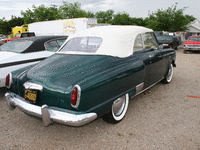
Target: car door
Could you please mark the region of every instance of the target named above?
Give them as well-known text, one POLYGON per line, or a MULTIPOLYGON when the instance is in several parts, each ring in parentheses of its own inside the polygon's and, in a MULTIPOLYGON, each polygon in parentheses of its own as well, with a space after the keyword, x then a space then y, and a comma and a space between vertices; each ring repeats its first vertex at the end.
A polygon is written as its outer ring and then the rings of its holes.
POLYGON ((146 54, 146 60, 144 60, 144 62, 146 66, 147 69, 146 74, 147 79, 148 79, 147 83, 147 87, 148 87, 162 79, 166 71, 166 61, 164 57, 164 52, 161 51, 161 49, 159 49, 157 41, 154 34, 152 33, 145 33, 141 35, 143 36, 142 37, 144 45, 144 50, 143 50, 146 54))
MULTIPOLYGON (((136 37, 134 44, 133 51, 133 55, 134 59, 135 59, 142 62, 144 66, 143 74, 143 79, 142 79, 143 85, 143 89, 147 88, 149 86, 148 82, 149 84, 150 77, 151 67, 151 63, 153 58, 151 56, 155 55, 154 54, 153 49, 147 48, 144 47, 143 37, 141 37, 145 35, 140 34, 139 33, 136 37)), ((142 78, 142 77, 141 75, 140 77, 137 78, 142 78)))

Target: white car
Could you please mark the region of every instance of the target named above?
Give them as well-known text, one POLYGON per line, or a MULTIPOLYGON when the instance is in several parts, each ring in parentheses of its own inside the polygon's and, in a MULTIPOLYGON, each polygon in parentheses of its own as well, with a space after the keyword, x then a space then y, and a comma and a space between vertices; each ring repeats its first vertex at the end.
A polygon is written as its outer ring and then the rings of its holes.
POLYGON ((33 65, 55 53, 64 42, 67 38, 67 36, 40 36, 36 37, 30 37, 17 39, 4 44, 0 46, 0 87, 6 87, 5 82, 7 74, 13 71, 29 65, 33 65))

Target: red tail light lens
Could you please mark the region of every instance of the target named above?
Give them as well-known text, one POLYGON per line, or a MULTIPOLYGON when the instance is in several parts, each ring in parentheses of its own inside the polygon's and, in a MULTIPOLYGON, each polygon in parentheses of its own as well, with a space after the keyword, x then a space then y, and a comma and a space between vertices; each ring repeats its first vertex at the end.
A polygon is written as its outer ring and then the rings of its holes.
POLYGON ((72 92, 71 102, 71 106, 75 108, 77 108, 79 104, 80 100, 80 93, 81 91, 80 86, 76 85, 75 85, 72 92))
POLYGON ((76 105, 77 101, 78 89, 76 88, 74 88, 72 92, 71 103, 72 105, 76 105))
POLYGON ((6 81, 5 84, 7 88, 10 88, 12 76, 10 72, 6 77, 6 81))

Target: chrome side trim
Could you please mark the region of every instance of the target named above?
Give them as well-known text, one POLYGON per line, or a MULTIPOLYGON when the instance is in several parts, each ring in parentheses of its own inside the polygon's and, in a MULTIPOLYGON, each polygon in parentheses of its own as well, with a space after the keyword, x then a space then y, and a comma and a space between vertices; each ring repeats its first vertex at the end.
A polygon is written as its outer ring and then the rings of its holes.
MULTIPOLYGON (((164 79, 164 77, 162 78, 157 82, 156 82, 150 86, 141 91, 137 93, 137 91, 135 95, 130 98, 132 98, 136 96, 150 88, 161 81, 162 80, 164 79)), ((139 85, 140 85, 140 84, 139 83, 139 85)), ((137 88, 137 87, 136 86, 136 88, 137 88)))
POLYGON ((43 88, 43 86, 41 86, 41 85, 29 82, 25 82, 23 85, 25 88, 26 89, 38 90, 42 92, 43 88))
POLYGON ((138 94, 141 90, 142 92, 142 90, 144 86, 144 82, 140 83, 140 84, 136 86, 136 94, 138 94))
POLYGON ((60 123, 65 125, 74 126, 81 126, 86 124, 96 119, 97 118, 97 114, 95 113, 87 113, 81 112, 83 113, 78 113, 74 111, 67 111, 69 110, 62 111, 61 109, 57 108, 53 108, 46 106, 48 105, 43 105, 42 107, 38 106, 32 104, 27 101, 23 100, 23 98, 11 92, 7 92, 5 95, 6 100, 9 108, 12 108, 9 110, 12 110, 16 108, 17 107, 22 111, 30 115, 42 118, 43 122, 45 126, 48 126, 54 122, 60 123))

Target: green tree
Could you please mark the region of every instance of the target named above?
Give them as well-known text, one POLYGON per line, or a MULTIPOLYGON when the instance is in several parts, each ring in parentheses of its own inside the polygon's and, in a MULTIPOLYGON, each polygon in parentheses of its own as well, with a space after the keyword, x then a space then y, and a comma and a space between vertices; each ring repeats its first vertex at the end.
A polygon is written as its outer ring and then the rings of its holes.
POLYGON ((16 26, 20 26, 24 24, 24 19, 20 17, 12 16, 11 20, 7 21, 4 19, 6 18, 0 19, 0 34, 4 34, 5 35, 9 34, 12 30, 12 28, 16 26))
POLYGON ((146 24, 143 18, 138 18, 135 17, 130 19, 131 21, 131 23, 132 25, 145 26, 146 24))
POLYGON ((91 16, 95 16, 93 15, 95 14, 91 15, 93 14, 91 12, 87 12, 81 9, 81 4, 77 2, 73 3, 63 2, 63 4, 64 5, 60 6, 59 11, 59 15, 60 15, 62 19, 70 18, 74 18, 87 17, 87 15, 91 16))
POLYGON ((31 9, 26 10, 25 12, 21 11, 21 15, 23 16, 24 20, 25 23, 28 24, 33 22, 44 21, 51 20, 60 19, 60 17, 58 13, 58 8, 57 10, 56 5, 52 5, 55 7, 52 7, 46 8, 45 5, 42 5, 38 7, 37 8, 34 4, 32 7, 32 11, 31 9))
POLYGON ((34 4, 32 7, 32 11, 31 9, 26 10, 25 12, 21 11, 21 15, 23 16, 24 20, 25 23, 28 24, 34 22, 45 21, 61 19, 72 18, 90 17, 94 17, 94 13, 87 11, 87 12, 81 9, 81 4, 77 2, 73 3, 63 2, 63 5, 58 8, 57 7, 56 5, 51 5, 51 7, 46 7, 43 5, 42 5, 38 7, 37 8, 34 4))
POLYGON ((0 18, 0 34, 6 35, 7 33, 8 35, 8 22, 4 19, 6 18, 2 18, 1 20, 0 18))
POLYGON ((113 18, 114 14, 114 11, 112 10, 108 10, 106 11, 102 11, 96 12, 95 16, 97 19, 98 23, 110 23, 113 18))
POLYGON ((90 18, 94 18, 95 16, 95 14, 93 12, 89 11, 85 11, 86 14, 84 14, 86 15, 82 17, 90 18))
POLYGON ((130 16, 128 16, 130 15, 124 12, 122 13, 120 13, 116 14, 111 22, 112 25, 132 25, 132 21, 130 16))
POLYGON ((182 13, 185 11, 186 7, 177 10, 177 5, 178 3, 174 4, 176 5, 173 5, 167 9, 166 10, 160 9, 159 9, 155 12, 149 15, 149 17, 145 19, 146 27, 150 28, 156 31, 160 30, 161 31, 173 31, 175 30, 184 31, 187 29, 186 25, 195 19, 193 16, 185 15, 182 13))

